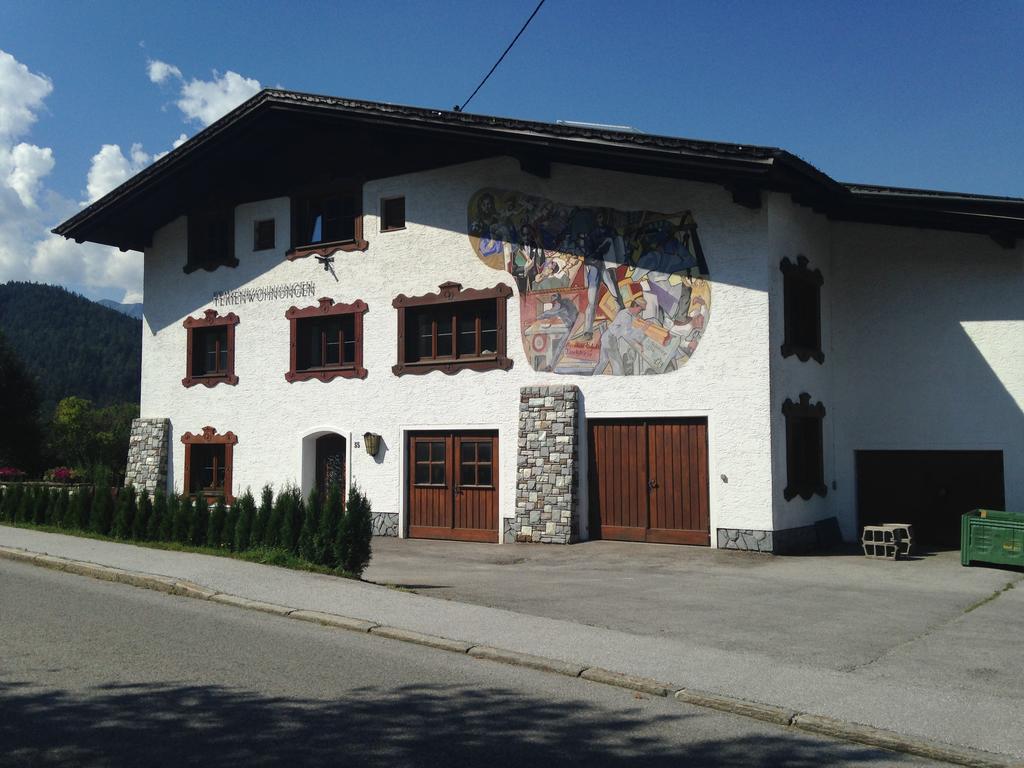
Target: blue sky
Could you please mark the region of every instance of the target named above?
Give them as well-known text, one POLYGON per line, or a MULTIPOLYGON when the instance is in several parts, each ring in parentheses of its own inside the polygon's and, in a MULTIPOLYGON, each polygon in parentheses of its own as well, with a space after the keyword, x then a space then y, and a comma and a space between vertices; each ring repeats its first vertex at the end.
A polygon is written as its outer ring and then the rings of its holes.
MULTIPOLYGON (((467 111, 545 120, 567 119, 631 125, 646 132, 784 147, 840 180, 1024 197, 1024 2, 708 2, 547 0, 534 22, 467 111)), ((466 98, 531 12, 536 0, 361 3, 0 2, 0 241, 0 278, 61 283, 94 298, 137 299, 141 290, 141 256, 53 241, 44 233, 52 226, 263 85, 446 109, 466 98)))

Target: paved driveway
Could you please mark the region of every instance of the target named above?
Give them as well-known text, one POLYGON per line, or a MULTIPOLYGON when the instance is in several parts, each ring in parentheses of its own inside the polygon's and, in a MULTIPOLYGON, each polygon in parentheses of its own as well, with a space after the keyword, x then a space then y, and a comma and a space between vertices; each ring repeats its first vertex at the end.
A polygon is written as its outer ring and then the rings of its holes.
POLYGON ((979 689, 1021 701, 1020 681, 1024 679, 1024 655, 1019 654, 1019 638, 1024 635, 1024 586, 1005 588, 1024 579, 1020 572, 960 566, 959 552, 940 552, 901 562, 870 560, 853 552, 823 556, 781 557, 680 546, 597 541, 568 546, 516 544, 497 545, 375 538, 373 560, 365 578, 432 596, 650 636, 678 638, 701 645, 763 656, 765 660, 800 664, 911 684, 917 681, 966 690, 979 689))

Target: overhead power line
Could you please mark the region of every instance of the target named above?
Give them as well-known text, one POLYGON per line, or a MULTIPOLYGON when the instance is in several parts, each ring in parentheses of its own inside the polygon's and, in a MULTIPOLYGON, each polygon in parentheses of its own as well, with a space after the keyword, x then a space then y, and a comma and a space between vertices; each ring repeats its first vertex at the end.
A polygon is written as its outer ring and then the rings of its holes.
POLYGON ((465 108, 487 81, 503 60, 515 44, 544 4, 545 0, 540 0, 537 6, 508 46, 475 89, 462 105, 453 107, 454 112, 462 112, 465 108))

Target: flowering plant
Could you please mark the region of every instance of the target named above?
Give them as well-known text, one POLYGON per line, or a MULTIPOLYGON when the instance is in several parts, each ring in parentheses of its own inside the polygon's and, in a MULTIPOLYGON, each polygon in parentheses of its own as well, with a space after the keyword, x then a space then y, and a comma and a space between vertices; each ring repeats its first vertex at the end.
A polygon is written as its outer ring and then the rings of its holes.
POLYGON ((6 482, 19 481, 24 479, 26 475, 25 471, 12 467, 0 467, 0 482, 6 482))
POLYGON ((63 466, 48 469, 44 475, 44 479, 49 482, 62 483, 73 483, 79 481, 80 477, 77 471, 69 467, 63 466))

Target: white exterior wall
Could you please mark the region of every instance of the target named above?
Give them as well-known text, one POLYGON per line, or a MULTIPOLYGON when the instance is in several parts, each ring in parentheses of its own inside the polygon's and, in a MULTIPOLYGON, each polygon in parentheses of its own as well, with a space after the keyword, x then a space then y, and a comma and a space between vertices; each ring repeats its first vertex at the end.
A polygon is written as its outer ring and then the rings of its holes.
POLYGON ((1024 245, 1009 252, 985 236, 885 226, 836 223, 833 228, 832 311, 832 361, 826 349, 826 368, 834 361, 834 406, 825 421, 833 421, 836 491, 829 490, 831 506, 849 537, 856 524, 855 450, 1003 450, 1006 509, 1024 510, 1024 245))
POLYGON ((769 257, 767 266, 771 288, 770 301, 771 404, 774 529, 785 529, 808 525, 836 514, 831 504, 835 474, 833 373, 836 369, 836 358, 832 345, 832 316, 831 297, 837 292, 832 272, 832 253, 830 221, 810 209, 793 203, 788 195, 773 194, 766 197, 765 204, 769 214, 769 257), (812 404, 823 402, 827 411, 823 424, 824 478, 828 491, 825 497, 813 495, 807 500, 797 496, 788 501, 784 497, 787 480, 786 422, 781 408, 787 398, 797 403, 802 392, 810 394, 812 404), (821 291, 821 340, 824 364, 812 358, 803 363, 795 354, 783 359, 781 349, 785 336, 784 295, 784 275, 779 267, 784 257, 794 264, 801 254, 808 259, 808 270, 821 270, 824 281, 821 291))
POLYGON ((350 478, 367 492, 375 512, 400 512, 400 535, 404 535, 405 432, 430 428, 498 429, 500 442, 499 516, 514 517, 519 388, 526 385, 577 384, 583 394, 580 489, 581 526, 587 526, 585 418, 625 416, 707 416, 709 427, 710 521, 714 546, 716 527, 772 529, 772 489, 768 303, 769 273, 765 266, 768 215, 733 204, 730 194, 719 186, 555 165, 549 180, 524 174, 513 159, 497 159, 367 183, 364 189, 364 236, 371 244, 365 253, 337 253, 334 264, 338 283, 311 258, 288 262, 283 257, 289 241, 289 203, 285 197, 236 207, 236 267, 185 275, 186 223, 183 217, 159 230, 145 256, 145 306, 141 416, 169 416, 172 425, 169 479, 179 490, 183 484, 183 433, 207 426, 236 433, 233 492, 296 480, 308 489, 312 474, 302 466, 302 437, 332 430, 347 437, 350 478), (515 288, 511 275, 486 267, 475 255, 466 233, 468 200, 475 191, 487 186, 518 190, 568 204, 662 211, 693 209, 712 278, 710 320, 694 356, 680 371, 642 377, 576 377, 533 371, 522 349, 517 292, 508 301, 508 355, 515 363, 510 371, 442 373, 396 377, 397 318, 390 301, 400 293, 413 296, 436 291, 441 283, 452 279, 467 288, 486 288, 503 281, 515 288), (363 356, 368 378, 286 383, 289 360, 288 306, 311 306, 320 295, 342 302, 365 300, 363 356), (316 281, 316 297, 216 308, 237 313, 235 369, 238 385, 184 388, 186 336, 182 321, 212 307, 213 292, 310 280, 316 281), (407 228, 380 234, 377 212, 381 196, 405 195, 407 228), (252 253, 253 220, 275 217, 278 249, 252 253), (366 430, 382 434, 384 447, 375 460, 354 445, 366 430))

